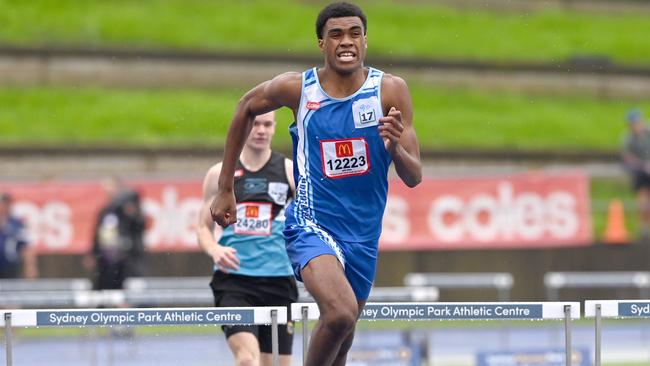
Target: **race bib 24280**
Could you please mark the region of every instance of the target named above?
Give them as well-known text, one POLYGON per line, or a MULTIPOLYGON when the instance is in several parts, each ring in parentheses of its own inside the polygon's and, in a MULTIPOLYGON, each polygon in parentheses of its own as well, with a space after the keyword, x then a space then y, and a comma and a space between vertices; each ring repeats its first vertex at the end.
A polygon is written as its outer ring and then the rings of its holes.
POLYGON ((321 148, 323 172, 328 178, 340 178, 365 174, 370 171, 370 165, 367 142, 362 138, 352 138, 348 139, 328 140, 320 140, 321 148))
POLYGON ((263 235, 267 236, 271 234, 272 216, 272 204, 265 202, 243 202, 237 204, 237 221, 234 226, 234 233, 242 235, 263 235))

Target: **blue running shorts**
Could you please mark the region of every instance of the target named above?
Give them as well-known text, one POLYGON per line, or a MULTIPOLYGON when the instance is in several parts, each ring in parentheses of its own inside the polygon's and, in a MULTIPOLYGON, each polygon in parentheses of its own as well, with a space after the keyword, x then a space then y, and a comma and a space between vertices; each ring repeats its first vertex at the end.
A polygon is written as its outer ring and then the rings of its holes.
POLYGON ((378 240, 363 242, 344 242, 333 238, 330 234, 320 227, 290 225, 285 228, 283 232, 285 238, 287 253, 292 265, 294 273, 297 279, 302 282, 300 272, 313 258, 323 255, 334 255, 343 266, 345 274, 358 300, 363 301, 367 300, 375 277, 378 251, 378 240))

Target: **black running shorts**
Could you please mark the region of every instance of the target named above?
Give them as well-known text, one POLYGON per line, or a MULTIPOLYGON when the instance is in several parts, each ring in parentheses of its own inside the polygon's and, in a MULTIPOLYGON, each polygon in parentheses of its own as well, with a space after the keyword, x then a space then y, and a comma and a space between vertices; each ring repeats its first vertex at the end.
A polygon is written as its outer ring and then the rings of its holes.
MULTIPOLYGON (((295 280, 293 276, 285 277, 256 277, 228 274, 216 270, 210 283, 214 296, 216 307, 243 307, 266 306, 287 306, 290 312, 290 304, 297 300, 297 289, 295 280)), ((249 332, 256 336, 260 345, 260 351, 264 353, 272 353, 271 325, 225 325, 221 327, 227 338, 239 332, 249 332)), ((278 325, 279 345, 279 354, 288 355, 292 354, 293 334, 293 324, 289 321, 287 325, 278 325)))

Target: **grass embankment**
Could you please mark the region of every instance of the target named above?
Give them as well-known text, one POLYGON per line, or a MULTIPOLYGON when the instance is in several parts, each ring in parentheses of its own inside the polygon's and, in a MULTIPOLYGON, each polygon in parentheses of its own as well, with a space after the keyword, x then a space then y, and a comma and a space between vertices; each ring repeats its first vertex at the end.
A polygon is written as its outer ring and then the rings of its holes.
MULTIPOLYGON (((247 0, 243 2, 225 1, 181 0, 115 1, 36 0, 30 1, 0 0, 0 43, 36 46, 70 45, 84 47, 122 46, 155 48, 309 54, 317 53, 313 22, 324 2, 247 0)), ((477 8, 455 8, 421 2, 384 1, 361 1, 369 19, 369 50, 371 55, 511 61, 559 62, 576 55, 602 55, 624 64, 650 64, 650 25, 645 14, 633 13, 592 13, 549 7, 534 11, 493 11, 477 8)))
MULTIPOLYGON (((90 145, 113 144, 145 146, 201 145, 218 147, 222 145, 236 102, 243 91, 147 90, 121 90, 35 87, 31 88, 0 88, 0 145, 90 145)), ((632 103, 599 100, 586 97, 571 97, 531 96, 509 93, 492 93, 461 90, 435 89, 411 85, 414 102, 416 130, 423 149, 504 149, 529 150, 617 150, 626 127, 622 116, 632 103)), ((291 143, 286 129, 293 118, 288 110, 281 110, 275 144, 287 146, 291 143)), ((650 111, 650 103, 645 103, 644 108, 650 111)))

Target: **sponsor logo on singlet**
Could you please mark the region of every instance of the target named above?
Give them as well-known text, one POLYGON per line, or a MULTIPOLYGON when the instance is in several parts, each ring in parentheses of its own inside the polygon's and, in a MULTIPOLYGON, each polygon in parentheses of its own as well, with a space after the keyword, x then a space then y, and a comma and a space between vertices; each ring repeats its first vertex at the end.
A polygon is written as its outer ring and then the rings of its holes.
POLYGON ((320 107, 320 102, 308 101, 306 104, 306 108, 310 110, 318 110, 320 107))

